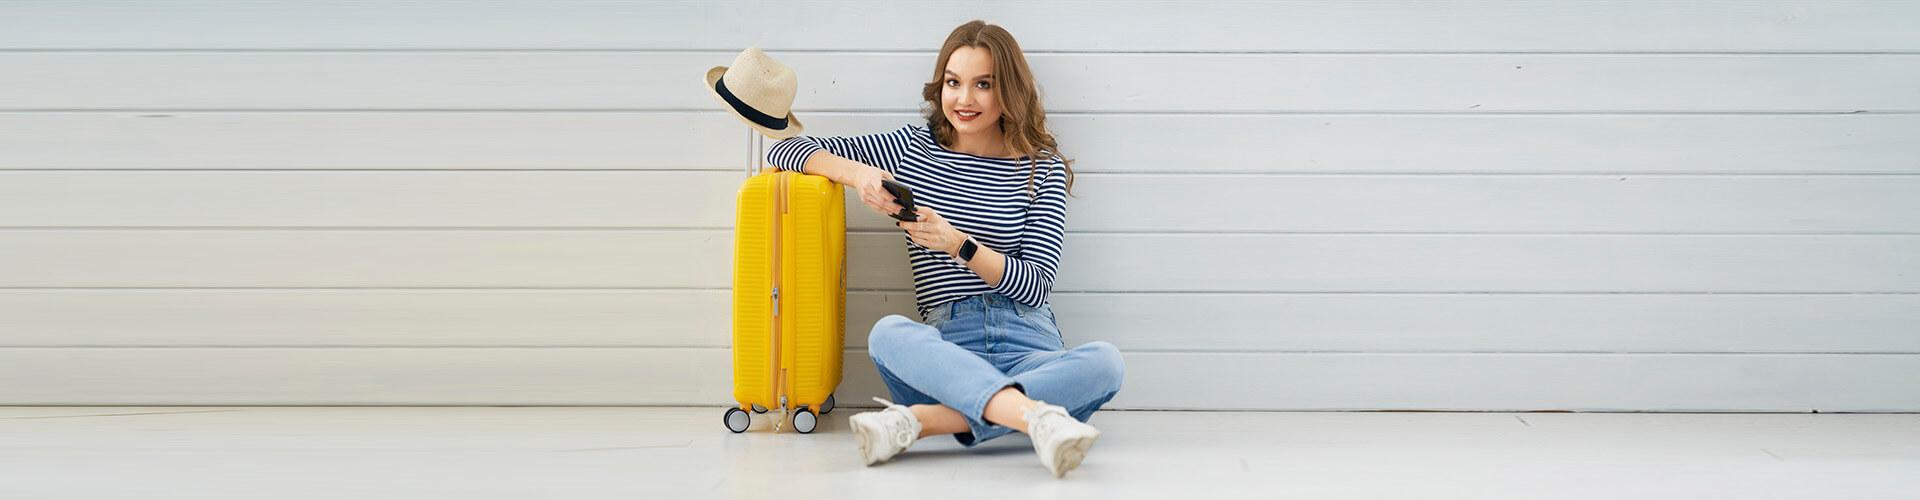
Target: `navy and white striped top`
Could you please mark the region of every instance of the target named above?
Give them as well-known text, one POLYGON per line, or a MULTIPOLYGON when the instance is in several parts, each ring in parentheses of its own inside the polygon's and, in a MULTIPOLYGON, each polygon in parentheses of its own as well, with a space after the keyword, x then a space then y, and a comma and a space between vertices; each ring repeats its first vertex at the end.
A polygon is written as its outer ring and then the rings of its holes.
POLYGON ((981 277, 947 253, 917 245, 903 232, 915 281, 917 308, 923 318, 935 306, 994 291, 1030 307, 1046 306, 1062 251, 1066 208, 1066 166, 1057 159, 1042 160, 1029 188, 1029 175, 1033 168, 1026 159, 991 158, 951 151, 939 145, 928 128, 910 124, 892 132, 850 137, 795 137, 778 142, 769 150, 767 162, 783 170, 803 172, 803 162, 821 148, 836 155, 883 169, 912 190, 916 204, 931 207, 961 232, 1005 256, 1005 270, 998 286, 989 286, 981 277))

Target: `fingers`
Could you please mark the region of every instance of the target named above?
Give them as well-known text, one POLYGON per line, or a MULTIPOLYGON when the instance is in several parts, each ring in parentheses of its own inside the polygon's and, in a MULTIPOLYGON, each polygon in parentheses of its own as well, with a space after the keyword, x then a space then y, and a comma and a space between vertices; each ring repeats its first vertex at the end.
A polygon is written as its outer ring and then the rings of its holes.
POLYGON ((916 208, 915 213, 920 217, 918 222, 896 221, 895 225, 907 233, 911 241, 923 247, 932 248, 944 245, 948 236, 946 232, 948 227, 933 209, 923 206, 916 208))
MULTIPOLYGON (((918 217, 918 221, 897 221, 895 225, 911 232, 918 231, 928 234, 934 234, 937 228, 946 224, 929 207, 919 206, 914 212, 918 217)), ((900 208, 894 205, 895 212, 900 208)))
POLYGON ((861 190, 862 201, 877 212, 883 215, 890 215, 898 213, 902 207, 895 202, 897 201, 891 194, 882 189, 876 187, 873 189, 865 189, 861 190))
POLYGON ((916 243, 920 243, 924 245, 927 240, 933 233, 925 223, 900 221, 895 224, 906 232, 916 243))
POLYGON ((902 207, 891 201, 880 201, 875 207, 876 211, 878 211, 883 215, 891 217, 897 214, 901 211, 902 207))
POLYGON ((890 198, 883 195, 877 195, 863 191, 861 194, 861 202, 877 213, 884 215, 890 216, 899 212, 900 207, 889 200, 890 198))
POLYGON ((928 241, 940 234, 938 227, 935 223, 928 221, 924 218, 918 222, 896 221, 896 226, 905 231, 917 242, 921 242, 928 241))
POLYGON ((919 223, 900 222, 899 224, 914 227, 907 230, 911 241, 923 247, 933 247, 933 236, 932 232, 917 228, 919 223))

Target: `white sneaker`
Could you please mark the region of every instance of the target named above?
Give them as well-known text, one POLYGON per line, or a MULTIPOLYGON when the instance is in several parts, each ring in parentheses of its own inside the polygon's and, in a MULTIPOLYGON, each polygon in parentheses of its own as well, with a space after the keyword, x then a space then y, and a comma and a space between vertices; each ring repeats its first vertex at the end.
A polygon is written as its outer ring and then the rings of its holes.
POLYGON ((866 465, 872 465, 884 461, 905 450, 917 440, 923 427, 908 407, 875 397, 874 400, 887 406, 883 410, 856 414, 848 419, 866 465))
POLYGON ((1035 405, 1027 411, 1023 417, 1027 424, 1030 438, 1041 461, 1057 477, 1062 477, 1081 463, 1088 449, 1100 435, 1100 431, 1090 425, 1073 418, 1063 407, 1047 404, 1041 401, 1035 401, 1035 405))

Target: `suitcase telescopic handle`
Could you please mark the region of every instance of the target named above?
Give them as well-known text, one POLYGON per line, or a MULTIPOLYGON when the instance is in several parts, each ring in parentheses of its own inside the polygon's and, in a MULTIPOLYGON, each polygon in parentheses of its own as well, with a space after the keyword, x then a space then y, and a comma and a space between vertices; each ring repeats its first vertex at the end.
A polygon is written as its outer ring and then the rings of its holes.
POLYGON ((750 178, 759 170, 760 164, 764 159, 764 143, 765 137, 749 127, 748 131, 750 138, 750 156, 746 171, 746 175, 750 178))

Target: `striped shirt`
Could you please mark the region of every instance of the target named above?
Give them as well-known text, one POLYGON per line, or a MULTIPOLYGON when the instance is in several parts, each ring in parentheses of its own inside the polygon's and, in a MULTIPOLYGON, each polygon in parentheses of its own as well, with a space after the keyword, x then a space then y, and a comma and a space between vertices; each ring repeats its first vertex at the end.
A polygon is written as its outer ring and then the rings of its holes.
POLYGON ((1066 208, 1066 166, 1057 159, 1043 160, 1036 174, 1027 159, 990 158, 947 150, 938 144, 928 127, 910 124, 892 132, 850 137, 793 137, 775 144, 768 152, 768 162, 782 170, 803 172, 802 163, 819 149, 884 170, 911 189, 915 203, 932 208, 959 231, 1005 256, 1005 271, 997 286, 988 285, 981 277, 947 253, 916 244, 902 230, 914 276, 917 308, 924 319, 932 307, 994 291, 1033 308, 1047 305, 1062 251, 1066 208))

